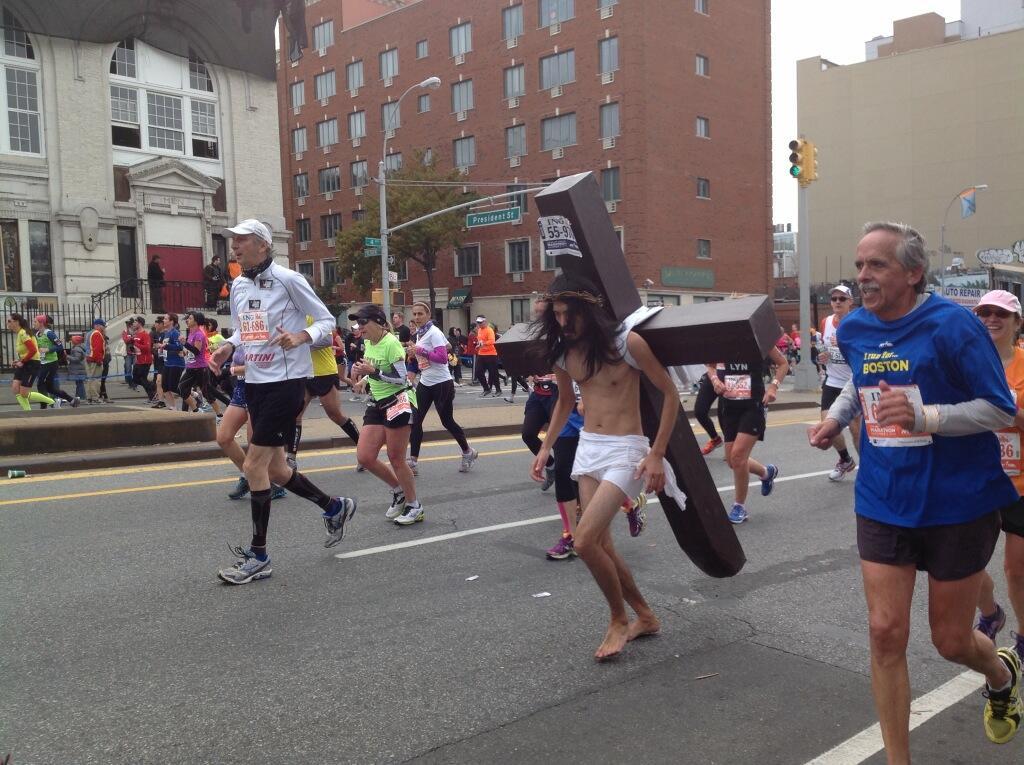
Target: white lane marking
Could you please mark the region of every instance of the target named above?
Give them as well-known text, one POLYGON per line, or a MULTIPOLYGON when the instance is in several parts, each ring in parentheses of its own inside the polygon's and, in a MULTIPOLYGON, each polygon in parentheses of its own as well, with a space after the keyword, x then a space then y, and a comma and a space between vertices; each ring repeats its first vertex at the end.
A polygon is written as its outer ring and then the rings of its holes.
MULTIPOLYGON (((969 670, 913 701, 911 705, 910 730, 914 729, 938 714, 978 691, 984 682, 984 677, 980 674, 969 670)), ((880 726, 876 723, 825 753, 810 761, 805 765, 858 765, 883 749, 883 743, 880 726)))
MULTIPOLYGON (((342 553, 335 554, 335 558, 342 559, 355 558, 434 543, 474 535, 535 524, 560 520, 560 515, 550 515, 535 518, 466 530, 412 540, 342 553)), ((776 479, 776 483, 799 480, 828 474, 831 470, 825 470, 784 477, 776 479)), ((715 487, 719 493, 735 490, 734 486, 715 487)), ((659 504, 660 500, 657 496, 648 499, 648 504, 659 504)), ((758 481, 750 485, 756 485, 758 481)))

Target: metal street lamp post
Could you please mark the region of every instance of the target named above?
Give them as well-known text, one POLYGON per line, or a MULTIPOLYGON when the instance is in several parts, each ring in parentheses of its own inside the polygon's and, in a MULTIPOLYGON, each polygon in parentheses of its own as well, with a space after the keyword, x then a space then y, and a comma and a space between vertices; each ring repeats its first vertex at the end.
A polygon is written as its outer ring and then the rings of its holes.
POLYGON ((988 184, 977 184, 975 185, 966 187, 956 194, 949 202, 944 212, 943 221, 940 231, 940 281, 942 294, 945 295, 946 282, 945 277, 945 258, 946 246, 945 241, 946 223, 948 218, 948 214, 954 203, 966 192, 972 189, 976 191, 988 189, 988 184))
MULTIPOLYGON (((382 154, 378 169, 380 220, 381 279, 383 303, 383 308, 389 320, 391 316, 391 307, 388 254, 388 230, 386 200, 386 181, 385 164, 387 141, 387 126, 385 126, 382 154)), ((409 92, 418 88, 431 89, 436 89, 440 87, 441 81, 439 77, 432 76, 419 83, 409 87, 397 100, 393 109, 398 109, 398 105, 409 92)))

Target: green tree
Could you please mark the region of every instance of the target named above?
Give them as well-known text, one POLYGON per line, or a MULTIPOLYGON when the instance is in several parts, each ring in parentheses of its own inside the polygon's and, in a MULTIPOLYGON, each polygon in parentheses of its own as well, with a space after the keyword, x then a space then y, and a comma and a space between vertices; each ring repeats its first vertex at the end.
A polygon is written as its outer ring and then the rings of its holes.
MULTIPOLYGON (((414 159, 397 172, 389 173, 387 195, 388 222, 391 227, 427 214, 473 200, 478 195, 463 192, 462 177, 455 169, 444 174, 438 170, 434 161, 424 162, 424 153, 416 152, 414 159), (403 182, 416 182, 424 185, 398 185, 403 182), (429 185, 433 183, 455 185, 429 185)), ((432 314, 435 306, 435 271, 439 253, 459 246, 464 229, 465 211, 460 210, 435 217, 397 232, 389 237, 389 254, 394 257, 393 271, 410 261, 417 263, 426 275, 432 314)), ((379 203, 376 195, 367 194, 364 219, 338 234, 336 242, 340 273, 352 275, 354 286, 366 293, 379 279, 380 259, 364 257, 364 237, 379 237, 379 203)))

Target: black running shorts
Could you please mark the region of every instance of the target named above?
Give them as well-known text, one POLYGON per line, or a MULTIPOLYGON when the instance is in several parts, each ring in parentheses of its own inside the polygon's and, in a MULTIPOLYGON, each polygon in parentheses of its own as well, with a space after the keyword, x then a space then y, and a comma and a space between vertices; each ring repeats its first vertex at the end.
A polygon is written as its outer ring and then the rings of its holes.
POLYGON ((328 374, 305 379, 305 388, 312 397, 318 397, 326 395, 333 389, 340 388, 340 381, 337 374, 328 374))
POLYGON ((741 433, 755 436, 760 441, 764 441, 766 426, 766 409, 760 402, 753 402, 737 404, 720 399, 718 416, 719 424, 725 443, 731 443, 735 441, 737 435, 741 433))
POLYGON ((842 388, 826 385, 822 385, 822 391, 820 409, 823 411, 827 412, 840 395, 842 388))
POLYGON ((1024 497, 1020 497, 1015 502, 1001 510, 1002 520, 1002 528, 1004 532, 1014 534, 1018 536, 1024 537, 1024 497))
POLYGON ((913 528, 902 527, 884 523, 857 515, 857 540, 860 558, 866 561, 896 566, 911 565, 940 581, 955 581, 964 579, 984 569, 991 558, 1000 534, 1002 517, 1001 512, 997 510, 965 523, 913 528))
POLYGON ((378 408, 375 404, 371 403, 364 413, 363 422, 363 426, 382 426, 389 429, 398 429, 404 427, 411 426, 413 415, 412 413, 407 413, 400 415, 393 420, 389 421, 386 418, 386 413, 378 408))
POLYGON ((19 382, 25 387, 30 388, 34 385, 40 369, 40 362, 36 360, 25 362, 19 367, 15 368, 13 378, 14 380, 19 382))
POLYGON ((295 379, 269 383, 245 383, 245 394, 253 431, 251 443, 258 446, 276 447, 289 445, 292 441, 296 421, 304 405, 305 378, 295 379))
POLYGON ((165 363, 162 375, 162 386, 165 391, 177 394, 181 377, 184 371, 184 367, 174 366, 167 366, 165 363))

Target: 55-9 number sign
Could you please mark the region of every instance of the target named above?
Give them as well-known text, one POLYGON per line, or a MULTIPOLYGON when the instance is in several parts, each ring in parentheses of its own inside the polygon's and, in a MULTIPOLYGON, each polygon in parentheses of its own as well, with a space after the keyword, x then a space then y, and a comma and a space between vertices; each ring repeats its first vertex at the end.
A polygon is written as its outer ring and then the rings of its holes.
POLYGON ((576 257, 583 257, 569 220, 563 216, 543 216, 538 219, 540 234, 544 249, 546 255, 551 257, 559 255, 570 255, 576 257))

